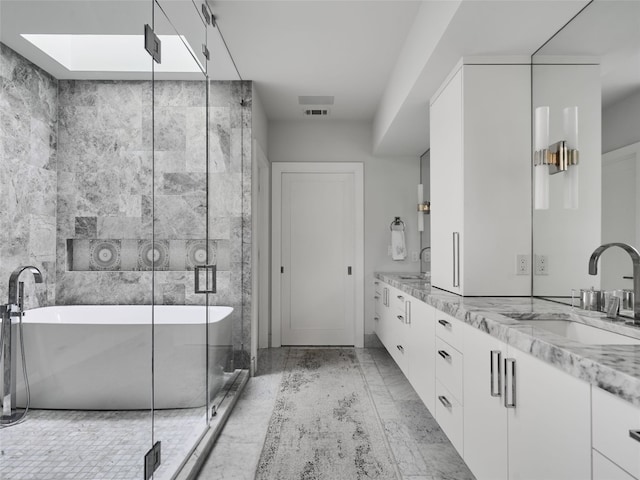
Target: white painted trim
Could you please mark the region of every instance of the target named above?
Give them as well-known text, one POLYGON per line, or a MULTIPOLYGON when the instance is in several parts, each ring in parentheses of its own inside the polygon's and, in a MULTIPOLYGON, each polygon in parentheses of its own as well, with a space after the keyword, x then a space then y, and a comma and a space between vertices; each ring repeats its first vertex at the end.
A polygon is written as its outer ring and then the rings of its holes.
POLYGON ((281 215, 282 173, 353 173, 355 182, 354 188, 355 210, 355 258, 354 265, 355 297, 354 346, 358 348, 364 348, 364 205, 363 164, 354 162, 272 162, 272 280, 271 284, 272 290, 271 314, 272 326, 272 347, 281 347, 281 341, 281 238, 282 220, 281 215))
POLYGON ((258 349, 263 347, 260 343, 260 333, 265 327, 264 322, 268 333, 270 321, 268 304, 259 296, 259 291, 266 291, 267 298, 270 298, 269 285, 268 261, 269 257, 268 235, 269 221, 268 215, 269 209, 264 209, 261 202, 269 202, 269 191, 270 183, 267 174, 266 191, 259 191, 261 173, 265 170, 269 171, 269 163, 258 141, 253 138, 252 145, 252 191, 251 206, 252 218, 251 222, 252 234, 251 250, 252 254, 252 275, 251 282, 252 286, 251 331, 251 363, 252 375, 255 375, 255 370, 257 359, 258 349), (268 212, 263 221, 259 222, 260 214, 268 212), (267 228, 266 234, 262 229, 267 228), (263 255, 258 255, 259 250, 263 255), (267 245, 261 245, 261 241, 267 245))

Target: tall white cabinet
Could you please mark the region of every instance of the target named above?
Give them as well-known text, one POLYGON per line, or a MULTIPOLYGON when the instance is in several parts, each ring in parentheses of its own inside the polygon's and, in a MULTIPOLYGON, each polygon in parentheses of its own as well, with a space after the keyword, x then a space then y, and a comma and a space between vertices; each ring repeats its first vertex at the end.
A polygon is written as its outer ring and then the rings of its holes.
POLYGON ((531 160, 530 93, 530 66, 522 64, 466 64, 462 60, 431 100, 430 107, 431 170, 431 277, 433 286, 462 295, 502 296, 530 294, 530 276, 516 274, 516 256, 530 253, 530 164, 531 160))

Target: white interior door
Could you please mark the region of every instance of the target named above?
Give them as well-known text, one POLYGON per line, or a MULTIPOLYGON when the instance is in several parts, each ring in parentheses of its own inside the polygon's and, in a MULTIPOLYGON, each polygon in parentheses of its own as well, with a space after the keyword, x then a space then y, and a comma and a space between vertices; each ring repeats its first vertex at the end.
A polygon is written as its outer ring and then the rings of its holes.
POLYGON ((354 303, 353 261, 354 257, 354 232, 353 209, 346 206, 353 205, 353 173, 284 173, 282 179, 282 341, 283 345, 353 345, 354 303))
MULTIPOLYGON (((361 174, 339 167, 337 171, 330 171, 325 165, 316 171, 308 166, 301 171, 281 171, 278 176, 278 188, 274 180, 274 250, 273 269, 278 276, 274 286, 274 338, 276 334, 276 319, 279 315, 281 345, 361 345, 356 339, 362 335, 359 318, 362 314, 357 301, 362 281, 362 253, 358 243, 361 238, 359 232, 362 222, 357 206, 361 201, 361 174)), ((274 168, 274 179, 277 174, 274 168)))

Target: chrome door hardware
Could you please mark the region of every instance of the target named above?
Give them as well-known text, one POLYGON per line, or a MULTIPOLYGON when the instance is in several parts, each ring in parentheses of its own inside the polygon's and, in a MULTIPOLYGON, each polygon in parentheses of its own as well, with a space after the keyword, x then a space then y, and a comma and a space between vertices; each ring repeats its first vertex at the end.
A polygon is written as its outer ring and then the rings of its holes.
POLYGON ((194 268, 195 284, 195 293, 200 294, 212 293, 216 293, 216 276, 217 270, 216 265, 199 265, 194 268), (205 281, 205 288, 203 289, 200 288, 200 271, 204 271, 206 280, 205 281))
POLYGON ((460 236, 459 232, 453 232, 453 287, 460 287, 460 236))
POLYGON ((516 368, 515 366, 516 360, 512 358, 506 358, 504 361, 504 406, 507 408, 516 408, 516 368), (509 390, 511 390, 511 395, 509 400, 509 390))
POLYGON ((640 442, 640 430, 629 430, 629 433, 630 437, 639 442, 640 442))
POLYGON ((501 351, 497 350, 492 350, 490 353, 490 392, 492 397, 501 397, 501 351), (493 380, 497 379, 497 389, 495 386, 496 382, 493 380), (494 366, 497 365, 497 368, 494 366))
POLYGON ((451 356, 446 351, 442 350, 438 350, 438 354, 444 359, 449 362, 451 362, 451 356))
POLYGON ((144 35, 145 39, 145 47, 146 51, 150 54, 154 61, 159 64, 161 63, 161 42, 158 36, 154 32, 152 28, 147 24, 145 26, 145 31, 144 35))
POLYGON ((405 323, 407 324, 411 324, 411 303, 410 301, 406 301, 405 304, 405 323))
POLYGON ((385 306, 389 306, 389 289, 386 287, 384 287, 383 292, 383 305, 385 306))
POLYGON ((438 398, 441 403, 448 409, 451 410, 452 406, 452 405, 445 396, 439 396, 438 398))
POLYGON ((441 319, 437 322, 446 328, 451 329, 451 323, 445 320, 441 319))
POLYGON ((153 446, 144 456, 144 476, 145 480, 148 480, 153 477, 154 471, 160 466, 161 462, 161 442, 157 441, 153 446))

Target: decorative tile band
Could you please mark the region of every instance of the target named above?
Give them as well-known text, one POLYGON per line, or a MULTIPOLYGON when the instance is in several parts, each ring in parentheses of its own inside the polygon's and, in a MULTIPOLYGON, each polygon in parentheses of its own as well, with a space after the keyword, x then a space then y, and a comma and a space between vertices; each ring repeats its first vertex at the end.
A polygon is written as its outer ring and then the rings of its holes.
POLYGON ((134 239, 67 239, 67 257, 69 261, 68 266, 70 271, 148 271, 154 269, 158 271, 192 271, 196 265, 205 265, 208 256, 210 264, 216 265, 219 271, 230 271, 230 244, 229 240, 164 240, 157 241, 134 239))

